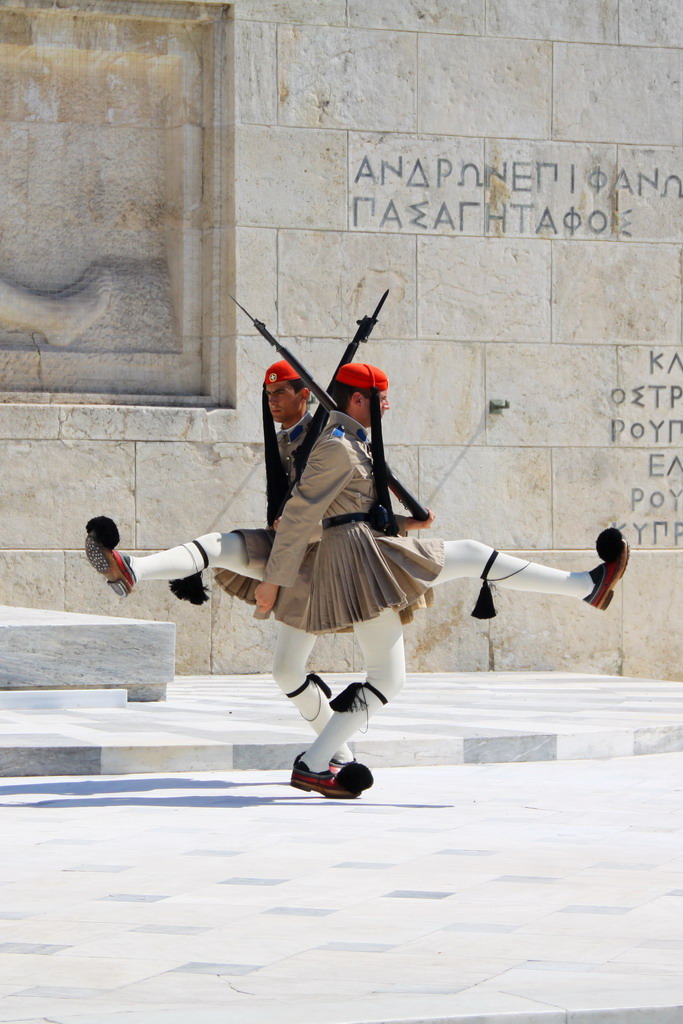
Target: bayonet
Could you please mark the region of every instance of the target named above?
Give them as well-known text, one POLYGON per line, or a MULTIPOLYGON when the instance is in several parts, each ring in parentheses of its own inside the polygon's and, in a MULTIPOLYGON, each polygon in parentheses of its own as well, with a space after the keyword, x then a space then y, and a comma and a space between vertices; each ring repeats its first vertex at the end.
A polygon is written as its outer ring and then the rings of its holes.
POLYGON ((282 343, 277 340, 267 328, 265 323, 253 317, 234 297, 230 295, 235 304, 245 313, 259 333, 280 353, 314 394, 320 403, 329 411, 336 409, 336 405, 327 391, 318 384, 306 369, 299 361, 282 343))

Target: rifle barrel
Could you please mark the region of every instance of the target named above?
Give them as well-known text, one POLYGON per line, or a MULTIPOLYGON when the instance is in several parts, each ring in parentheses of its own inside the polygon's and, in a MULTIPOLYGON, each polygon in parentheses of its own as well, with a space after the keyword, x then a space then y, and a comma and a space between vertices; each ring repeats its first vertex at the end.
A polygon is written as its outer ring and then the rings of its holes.
POLYGON ((397 478, 389 466, 387 464, 386 469, 389 488, 395 495, 400 502, 410 511, 412 517, 423 522, 429 518, 429 512, 419 501, 397 478))

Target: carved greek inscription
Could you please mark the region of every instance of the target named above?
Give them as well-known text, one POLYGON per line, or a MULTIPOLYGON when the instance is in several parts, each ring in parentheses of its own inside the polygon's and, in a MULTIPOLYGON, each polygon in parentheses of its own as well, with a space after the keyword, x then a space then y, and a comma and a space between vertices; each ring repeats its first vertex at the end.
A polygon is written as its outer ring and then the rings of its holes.
POLYGON ((455 143, 453 152, 432 152, 427 142, 423 148, 407 144, 403 151, 391 152, 368 145, 365 152, 353 155, 350 170, 350 201, 351 227, 360 230, 402 231, 443 234, 525 235, 530 237, 626 240, 648 233, 648 213, 661 204, 673 210, 683 198, 683 170, 658 163, 640 167, 591 163, 589 151, 570 153, 565 147, 555 160, 547 159, 548 144, 538 144, 544 153, 543 159, 507 159, 504 153, 488 161, 459 156, 455 143))
POLYGON ((610 420, 610 444, 616 447, 645 447, 639 479, 628 484, 623 522, 615 524, 627 534, 633 545, 651 547, 683 547, 683 361, 678 350, 650 348, 644 361, 643 376, 639 382, 613 388, 609 396, 612 413, 610 420))

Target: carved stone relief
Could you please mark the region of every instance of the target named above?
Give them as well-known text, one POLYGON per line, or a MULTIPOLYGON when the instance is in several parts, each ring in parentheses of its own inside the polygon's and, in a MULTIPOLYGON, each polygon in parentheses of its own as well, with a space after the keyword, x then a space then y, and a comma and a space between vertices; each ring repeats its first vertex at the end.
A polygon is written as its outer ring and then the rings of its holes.
POLYGON ((44 392, 68 401, 157 400, 194 396, 200 405, 221 402, 220 362, 210 350, 222 342, 211 322, 220 293, 221 252, 214 252, 223 204, 205 202, 205 195, 223 195, 227 179, 213 153, 223 125, 223 90, 217 80, 225 8, 213 8, 209 18, 199 5, 129 4, 122 0, 102 5, 76 2, 70 9, 0 9, 0 160, 6 172, 0 179, 0 362, 5 402, 44 392))

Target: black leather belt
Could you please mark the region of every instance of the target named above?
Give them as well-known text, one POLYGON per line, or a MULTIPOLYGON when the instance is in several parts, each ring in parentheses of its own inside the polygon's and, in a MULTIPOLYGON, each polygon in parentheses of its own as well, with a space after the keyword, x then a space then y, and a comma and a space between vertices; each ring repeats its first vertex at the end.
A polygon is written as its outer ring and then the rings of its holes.
POLYGON ((356 522, 366 522, 371 521, 372 516, 368 513, 360 512, 345 514, 328 518, 322 520, 322 529, 328 529, 334 527, 356 522))

